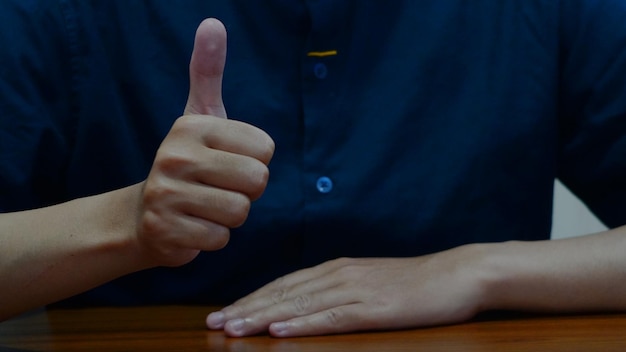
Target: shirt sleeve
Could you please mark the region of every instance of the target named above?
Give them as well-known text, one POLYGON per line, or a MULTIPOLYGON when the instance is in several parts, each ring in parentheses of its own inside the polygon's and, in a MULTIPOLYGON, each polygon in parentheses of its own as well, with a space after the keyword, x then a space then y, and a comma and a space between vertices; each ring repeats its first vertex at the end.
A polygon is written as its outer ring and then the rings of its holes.
POLYGON ((7 0, 0 3, 0 93, 0 212, 13 211, 39 207, 63 201, 64 187, 64 171, 71 148, 72 91, 74 57, 72 55, 70 8, 62 1, 39 1, 7 0))
POLYGON ((561 24, 561 91, 560 142, 561 148, 558 176, 609 228, 626 224, 626 2, 619 0, 596 1, 590 0, 563 0, 561 24))

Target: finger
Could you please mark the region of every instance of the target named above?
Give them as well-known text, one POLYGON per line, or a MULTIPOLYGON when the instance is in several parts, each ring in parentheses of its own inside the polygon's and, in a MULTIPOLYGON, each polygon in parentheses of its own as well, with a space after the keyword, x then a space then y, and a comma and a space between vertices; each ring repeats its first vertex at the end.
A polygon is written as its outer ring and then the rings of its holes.
POLYGON ((218 250, 226 246, 230 237, 230 232, 228 228, 222 225, 196 217, 185 215, 178 215, 170 221, 172 229, 171 233, 175 236, 176 245, 181 248, 187 248, 197 250, 213 251, 218 250))
POLYGON ((248 215, 251 204, 250 199, 243 194, 214 187, 210 187, 192 184, 187 184, 187 189, 183 192, 188 196, 179 198, 180 204, 174 206, 189 216, 201 219, 204 219, 229 228, 235 228, 241 226, 245 221, 248 215))
POLYGON ((207 131, 204 134, 204 143, 207 147, 231 152, 252 157, 268 165, 273 155, 275 149, 275 145, 271 137, 265 132, 253 126, 240 121, 229 120, 227 124, 222 125, 219 130, 207 131))
POLYGON ((164 212, 154 208, 143 215, 141 222, 142 233, 150 239, 146 246, 151 248, 150 253, 158 265, 169 266, 178 266, 188 263, 196 257, 200 250, 214 251, 223 248, 229 242, 229 229, 221 225, 202 219, 168 211, 164 212), (172 248, 177 248, 173 252, 172 248))
POLYGON ((240 226, 246 220, 251 204, 250 199, 242 193, 226 190, 193 182, 182 183, 169 177, 155 177, 148 187, 144 188, 143 200, 144 204, 148 204, 150 211, 163 217, 170 213, 175 217, 179 214, 195 217, 209 221, 231 228, 240 226))
POLYGON ((214 324, 210 328, 220 329, 225 321, 247 316, 255 312, 290 299, 299 294, 303 294, 306 292, 314 292, 325 289, 330 288, 329 280, 318 280, 318 278, 330 277, 316 267, 298 271, 277 279, 253 292, 221 310, 221 322, 214 320, 214 324))
POLYGON ((212 150, 208 150, 206 158, 206 168, 203 170, 193 170, 194 174, 194 178, 203 184, 213 186, 222 189, 245 194, 252 201, 258 199, 262 195, 269 178, 269 171, 267 166, 258 160, 238 154, 231 153, 212 150))
MULTIPOLYGON (((189 142, 189 146, 182 145, 178 150, 189 150, 185 154, 177 151, 163 152, 158 155, 158 170, 164 175, 172 179, 184 179, 196 184, 202 184, 244 194, 252 200, 258 199, 265 189, 269 176, 269 169, 263 162, 247 156, 222 150, 200 147, 189 142), (203 160, 198 164, 197 160, 203 160)), ((184 145, 189 140, 181 140, 184 145)))
POLYGON ((268 329, 271 336, 278 337, 285 337, 308 336, 336 334, 367 330, 377 330, 390 327, 386 327, 378 322, 373 318, 372 314, 365 314, 366 305, 362 303, 356 303, 329 309, 305 316, 293 318, 286 321, 272 323, 268 329))
POLYGON ((227 321, 248 317, 260 311, 265 311, 276 305, 280 305, 284 302, 293 302, 293 306, 298 307, 310 293, 321 292, 352 292, 352 297, 356 299, 360 298, 360 292, 353 292, 346 283, 350 281, 341 273, 336 275, 338 261, 331 261, 315 267, 299 271, 277 279, 254 292, 217 312, 213 312, 207 316, 207 326, 211 329, 223 329, 227 321))
MULTIPOLYGON (((198 115, 186 115, 177 119, 169 133, 168 150, 187 150, 191 148, 193 153, 197 153, 198 141, 204 147, 248 156, 256 159, 267 165, 270 161, 274 152, 275 144, 269 135, 260 129, 246 123, 234 120, 225 120, 221 118, 198 115)), ((189 160, 197 160, 195 154, 189 154, 195 157, 188 156, 189 160)), ((194 166, 199 165, 194 162, 194 166)))
POLYGON ((198 28, 196 34, 193 51, 189 67, 190 83, 190 91, 184 113, 186 115, 192 114, 207 115, 211 115, 226 118, 226 114, 222 99, 222 79, 226 56, 226 31, 222 23, 216 19, 211 18, 203 21, 198 28))
POLYGON ((339 307, 356 303, 354 300, 357 295, 349 290, 332 289, 310 294, 299 295, 293 298, 254 313, 242 318, 233 319, 226 322, 224 326, 224 332, 229 336, 236 337, 253 335, 267 330, 272 323, 279 322, 288 321, 296 317, 301 317, 314 316, 318 313, 339 307))

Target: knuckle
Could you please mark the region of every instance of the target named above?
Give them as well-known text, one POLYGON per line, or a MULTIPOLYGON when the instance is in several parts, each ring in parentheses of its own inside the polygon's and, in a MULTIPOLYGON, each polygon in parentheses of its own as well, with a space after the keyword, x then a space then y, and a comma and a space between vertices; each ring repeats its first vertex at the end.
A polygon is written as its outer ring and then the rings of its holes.
POLYGON ((188 154, 184 153, 177 149, 171 148, 160 148, 155 159, 155 163, 154 165, 157 169, 159 171, 166 175, 180 174, 184 171, 189 169, 193 165, 193 161, 190 159, 188 154))
POLYGON ((206 123, 210 119, 203 119, 202 116, 191 114, 193 115, 184 115, 177 118, 172 127, 171 132, 178 134, 178 133, 183 134, 195 133, 201 125, 206 123))
MULTIPOLYGON (((176 119, 171 129, 169 134, 178 138, 184 138, 194 136, 201 138, 219 135, 225 121, 227 120, 212 116, 193 114, 188 115, 184 115, 176 119)), ((192 109, 205 109, 202 107, 195 107, 192 109)))
POLYGON ((198 129, 195 126, 198 124, 196 116, 192 115, 183 115, 175 120, 168 134, 168 138, 174 137, 177 138, 181 138, 189 135, 193 133, 198 129))
POLYGON ((269 169, 264 165, 262 164, 256 167, 255 167, 253 171, 249 173, 250 191, 250 197, 254 200, 259 198, 264 191, 269 179, 269 169))
POLYGON ((218 250, 224 248, 228 243, 230 239, 230 233, 229 229, 223 226, 216 226, 211 229, 209 236, 211 240, 210 247, 208 247, 212 250, 218 250))
POLYGON ((269 289, 280 288, 285 287, 285 278, 286 277, 282 276, 275 279, 266 286, 269 289))
POLYGON ((151 210, 147 210, 143 212, 140 221, 140 225, 141 233, 148 235, 152 235, 156 234, 165 233, 168 227, 162 217, 155 212, 151 210))
POLYGON ((275 143, 273 139, 264 131, 254 126, 243 123, 239 125, 242 129, 248 135, 248 139, 254 147, 252 156, 267 165, 270 161, 274 153, 275 149, 275 143))
POLYGON ((251 206, 250 200, 245 196, 241 194, 237 193, 233 193, 233 195, 229 201, 226 210, 228 219, 227 221, 229 227, 238 227, 242 225, 246 220, 251 206))
POLYGON ((325 313, 325 317, 328 322, 330 325, 335 327, 340 326, 343 319, 343 315, 341 311, 339 309, 333 308, 328 310, 325 313))
POLYGON ((311 306, 312 302, 311 296, 309 295, 303 294, 305 295, 299 295, 293 300, 295 311, 298 315, 302 315, 307 313, 309 310, 311 306))
POLYGON ((263 163, 268 164, 273 156, 275 149, 275 143, 272 138, 267 135, 266 134, 265 142, 261 144, 263 145, 261 149, 260 150, 260 158, 263 163))
POLYGON ((283 302, 287 298, 288 294, 288 290, 284 288, 280 288, 275 290, 274 291, 271 296, 272 301, 275 305, 276 304, 283 302))
POLYGON ((158 209, 157 203, 158 204, 166 202, 165 200, 169 199, 176 194, 176 190, 171 187, 167 182, 160 178, 151 178, 145 186, 143 190, 142 199, 144 209, 154 212, 152 215, 157 217, 156 209, 158 209))
POLYGON ((171 266, 176 266, 180 265, 177 254, 179 249, 171 245, 174 239, 170 235, 173 227, 172 223, 155 212, 151 211, 145 211, 141 217, 138 229, 138 235, 147 254, 160 265, 171 266))
POLYGON ((349 282, 355 279, 356 278, 360 278, 364 274, 363 271, 363 267, 356 265, 353 263, 349 263, 342 266, 337 269, 337 273, 340 277, 349 282))

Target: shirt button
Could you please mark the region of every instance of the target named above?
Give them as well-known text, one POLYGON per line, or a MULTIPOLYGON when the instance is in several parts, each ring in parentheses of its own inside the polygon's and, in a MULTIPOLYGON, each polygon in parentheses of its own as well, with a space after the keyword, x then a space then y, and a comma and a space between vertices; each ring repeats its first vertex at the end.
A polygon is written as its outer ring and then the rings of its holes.
POLYGON ((313 68, 314 74, 318 79, 322 79, 326 78, 327 74, 328 74, 328 70, 326 65, 322 63, 316 63, 313 68))
POLYGON ((333 187, 333 183, 331 179, 325 176, 323 177, 318 178, 316 185, 317 189, 320 193, 328 193, 332 191, 333 187))

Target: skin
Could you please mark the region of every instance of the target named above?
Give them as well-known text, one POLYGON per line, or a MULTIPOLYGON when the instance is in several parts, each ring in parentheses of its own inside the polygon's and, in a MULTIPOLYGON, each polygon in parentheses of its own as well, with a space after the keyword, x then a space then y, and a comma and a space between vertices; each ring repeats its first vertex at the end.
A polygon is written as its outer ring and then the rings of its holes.
MULTIPOLYGON (((178 266, 193 260, 201 250, 216 251, 228 243, 229 229, 245 222, 251 202, 261 195, 268 179, 268 164, 275 147, 271 138, 255 127, 227 118, 221 99, 221 81, 226 49, 226 35, 223 26, 215 20, 207 20, 199 27, 190 67, 191 87, 185 114, 177 120, 158 151, 150 174, 144 182, 119 190, 42 209, 0 215, 0 282, 6 283, 0 291, 0 319, 6 319, 23 311, 68 297, 128 273, 156 266, 178 266)), ((211 329, 223 329, 228 336, 244 336, 267 332, 277 337, 331 334, 365 330, 399 329, 462 322, 485 310, 506 309, 546 312, 626 311, 626 227, 602 233, 556 241, 512 242, 468 245, 426 256, 410 258, 341 258, 282 277, 220 311, 209 314, 206 325, 211 329)))
POLYGON ((257 128, 241 122, 228 119, 221 99, 221 82, 226 53, 226 31, 218 20, 208 19, 199 26, 190 66, 190 92, 184 115, 177 119, 159 148, 146 181, 122 189, 45 208, 13 213, 0 214, 0 282, 4 283, 0 295, 0 321, 27 310, 66 298, 132 272, 158 266, 180 266, 193 260, 201 250, 212 251, 222 249, 229 240, 229 229, 241 225, 247 217, 251 202, 261 196, 269 176, 268 165, 274 150, 274 142, 266 133, 257 128))
POLYGON ((276 337, 286 337, 341 333, 358 331, 408 328, 457 323, 470 319, 479 312, 497 309, 544 312, 625 311, 626 304, 626 226, 607 232, 575 238, 549 241, 525 242, 511 242, 467 245, 431 255, 411 258, 367 258, 363 259, 341 258, 282 277, 220 311, 209 314, 206 325, 211 329, 223 329, 228 336, 238 337, 267 332, 276 337))

